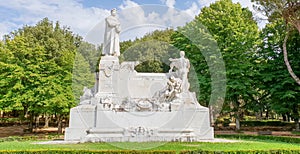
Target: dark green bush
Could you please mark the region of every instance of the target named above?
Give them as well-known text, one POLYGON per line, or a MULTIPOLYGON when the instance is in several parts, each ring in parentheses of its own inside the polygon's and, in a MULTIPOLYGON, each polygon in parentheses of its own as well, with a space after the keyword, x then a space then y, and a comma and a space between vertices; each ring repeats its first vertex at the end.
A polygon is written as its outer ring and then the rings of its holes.
POLYGON ((230 122, 230 118, 224 117, 222 118, 220 118, 215 121, 215 125, 221 124, 223 127, 228 127, 231 121, 230 122))
POLYGON ((222 135, 214 135, 218 138, 223 138, 238 139, 255 140, 268 140, 280 142, 291 143, 300 143, 300 138, 285 137, 281 136, 277 136, 261 135, 253 135, 237 134, 224 134, 222 135))
POLYGON ((0 123, 2 127, 5 126, 12 126, 18 124, 22 123, 21 122, 19 118, 0 118, 0 123))
POLYGON ((0 123, 16 123, 20 121, 19 118, 0 118, 0 123))
POLYGON ((276 121, 272 120, 273 121, 267 120, 269 121, 242 121, 240 122, 241 126, 246 126, 250 127, 259 126, 290 126, 290 123, 280 121, 276 121))
POLYGON ((0 138, 0 142, 4 142, 17 141, 29 141, 44 140, 51 140, 61 138, 61 135, 55 134, 48 134, 50 135, 40 136, 12 136, 8 137, 0 138))

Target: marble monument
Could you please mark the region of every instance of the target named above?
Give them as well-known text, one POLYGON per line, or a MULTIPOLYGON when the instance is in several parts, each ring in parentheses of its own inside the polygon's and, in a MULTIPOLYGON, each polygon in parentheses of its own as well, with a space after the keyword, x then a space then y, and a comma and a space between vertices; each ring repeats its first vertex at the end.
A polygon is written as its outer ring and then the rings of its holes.
POLYGON ((190 66, 190 62, 185 56, 184 51, 180 51, 180 58, 170 58, 170 69, 168 73, 140 73, 135 70, 135 66, 140 62, 131 61, 119 62, 120 49, 119 44, 120 23, 116 17, 116 10, 113 9, 110 16, 106 18, 106 29, 104 42, 103 55, 100 59, 98 80, 96 82, 96 90, 91 90, 85 87, 83 94, 80 98, 80 104, 70 110, 70 117, 69 126, 65 131, 65 141, 96 142, 123 142, 127 141, 132 142, 163 141, 185 141, 189 142, 205 140, 214 138, 213 128, 210 127, 209 112, 208 108, 201 106, 196 99, 196 94, 189 90, 188 74, 190 66))

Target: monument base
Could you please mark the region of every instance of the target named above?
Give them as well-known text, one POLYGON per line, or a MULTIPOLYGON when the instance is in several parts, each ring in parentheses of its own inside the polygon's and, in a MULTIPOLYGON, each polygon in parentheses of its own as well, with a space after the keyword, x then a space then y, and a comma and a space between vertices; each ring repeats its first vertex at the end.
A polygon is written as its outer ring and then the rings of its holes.
POLYGON ((209 126, 209 112, 207 108, 203 107, 195 109, 188 107, 182 106, 181 110, 169 112, 116 112, 106 111, 101 108, 100 105, 81 105, 71 109, 71 115, 70 119, 78 119, 75 121, 70 121, 70 127, 65 130, 65 140, 68 141, 93 142, 138 142, 161 141, 176 141, 189 142, 214 139, 213 128, 209 126))

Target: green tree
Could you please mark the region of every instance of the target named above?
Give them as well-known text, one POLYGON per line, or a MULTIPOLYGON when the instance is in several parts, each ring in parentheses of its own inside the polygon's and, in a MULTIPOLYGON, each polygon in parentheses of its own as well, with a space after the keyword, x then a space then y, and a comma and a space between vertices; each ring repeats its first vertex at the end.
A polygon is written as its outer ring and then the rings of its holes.
MULTIPOLYGON (((95 72, 91 72, 91 70, 87 68, 89 68, 94 67, 94 68, 91 69, 95 69, 94 65, 94 63, 93 61, 91 66, 89 63, 91 61, 86 60, 81 54, 82 53, 77 53, 74 64, 73 76, 72 81, 73 79, 72 87, 75 98, 76 103, 78 104, 80 101, 80 97, 83 93, 83 90, 84 86, 91 88, 94 86, 95 78, 95 72)), ((96 58, 98 59, 97 56, 96 58)))
POLYGON ((220 103, 224 101, 224 97, 226 84, 225 68, 222 56, 218 47, 217 43, 214 38, 210 35, 209 31, 205 28, 199 20, 194 20, 183 27, 179 27, 177 32, 172 36, 173 44, 177 48, 186 52, 186 56, 190 61, 193 70, 190 71, 188 77, 191 84, 190 91, 196 92, 198 99, 199 103, 204 106, 210 106, 211 112, 212 120, 215 120, 216 116, 220 111, 222 107, 220 103), (190 74, 194 72, 197 74, 190 74))
POLYGON ((284 19, 287 25, 286 28, 286 32, 282 32, 287 34, 286 35, 283 44, 283 49, 284 61, 291 76, 300 86, 300 80, 293 70, 290 63, 288 59, 287 46, 286 48, 287 41, 291 32, 292 32, 295 27, 298 31, 300 34, 300 1, 296 0, 252 0, 252 2, 256 2, 257 6, 256 7, 259 11, 263 12, 269 19, 271 21, 273 21, 279 19, 284 19))
POLYGON ((10 80, 4 78, 0 79, 5 82, 10 81, 10 87, 6 88, 7 91, 4 93, 4 97, 3 101, 10 106, 17 106, 20 104, 24 110, 24 114, 29 114, 30 120, 30 128, 32 131, 32 124, 34 116, 40 113, 42 108, 45 97, 41 92, 43 89, 42 85, 43 85, 46 79, 43 73, 46 64, 48 66, 46 59, 42 57, 43 53, 43 47, 39 46, 31 46, 28 39, 23 36, 15 36, 13 40, 6 40, 6 46, 7 50, 12 51, 10 56, 11 60, 10 62, 7 62, 7 64, 15 64, 18 69, 10 76, 10 80))
POLYGON ((13 95, 10 90, 13 88, 17 88, 13 86, 15 85, 19 82, 17 77, 15 76, 20 76, 22 72, 22 68, 16 64, 14 59, 13 57, 13 53, 9 50, 7 48, 4 42, 0 42, 0 88, 0 109, 3 110, 11 110, 18 109, 22 108, 22 104, 20 102, 14 103, 14 102, 10 96, 13 95))
POLYGON ((240 121, 245 104, 250 101, 253 94, 255 93, 253 77, 255 75, 253 59, 255 52, 254 47, 258 39, 258 35, 259 33, 257 24, 253 17, 252 12, 246 8, 242 8, 239 3, 235 4, 230 0, 222 0, 202 9, 200 14, 195 18, 198 20, 207 28, 217 42, 225 61, 227 81, 227 87, 226 102, 232 106, 236 123, 236 129, 240 130, 240 121))
POLYGON ((2 104, 6 102, 12 103, 8 106, 18 106, 20 103, 26 115, 28 114, 30 118, 30 124, 29 129, 32 130, 34 117, 44 113, 56 115, 57 119, 59 133, 62 130, 61 125, 62 117, 66 116, 70 107, 75 105, 73 94, 71 89, 72 79, 72 74, 73 66, 76 50, 82 39, 78 36, 73 34, 67 27, 61 28, 58 22, 54 25, 52 22, 45 18, 34 26, 25 26, 6 37, 4 45, 12 60, 4 62, 9 65, 4 69, 14 69, 10 79, 1 78, 1 82, 3 87, 9 84, 9 86, 3 94, 2 104))
POLYGON ((177 50, 171 45, 171 36, 174 32, 174 30, 170 29, 166 29, 168 30, 157 30, 151 33, 147 34, 143 37, 139 39, 132 41, 131 40, 127 41, 121 42, 121 61, 125 60, 128 61, 139 61, 140 63, 135 69, 139 72, 167 72, 169 69, 169 65, 168 67, 169 62, 168 58, 176 53, 177 50))
POLYGON ((260 11, 266 16, 269 18, 269 21, 274 21, 278 19, 279 18, 284 19, 286 23, 293 25, 298 31, 300 34, 300 4, 299 0, 253 0, 251 1, 256 3, 255 8, 260 11))
MULTIPOLYGON (((277 113, 283 115, 283 117, 290 116, 294 119, 297 131, 299 131, 299 107, 300 87, 294 81, 290 76, 288 71, 285 69, 285 65, 283 61, 284 57, 282 53, 283 51, 283 44, 285 41, 285 34, 286 26, 283 20, 278 20, 270 23, 266 25, 261 34, 262 40, 259 50, 259 55, 261 59, 258 64, 261 68, 260 72, 262 81, 264 82, 262 89, 268 92, 270 96, 271 108, 277 113)), ((291 66, 296 69, 295 74, 300 76, 300 62, 299 58, 300 54, 299 44, 300 40, 299 34, 296 30, 292 31, 288 40, 287 47, 288 50, 291 51, 289 54, 291 66)))
POLYGON ((99 66, 99 59, 101 52, 102 46, 101 46, 97 48, 96 49, 95 45, 91 44, 87 42, 81 42, 80 45, 77 50, 77 54, 80 54, 81 57, 82 55, 84 59, 88 62, 89 66, 90 72, 96 72, 99 66))

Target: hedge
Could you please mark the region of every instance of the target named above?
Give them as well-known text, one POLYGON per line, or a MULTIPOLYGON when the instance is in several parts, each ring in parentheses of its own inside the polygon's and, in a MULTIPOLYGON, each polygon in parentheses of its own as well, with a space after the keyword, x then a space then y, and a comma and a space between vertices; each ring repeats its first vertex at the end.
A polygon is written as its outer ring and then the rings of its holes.
POLYGON ((58 139, 62 136, 57 134, 52 135, 50 134, 51 135, 39 136, 12 136, 8 137, 0 138, 0 142, 4 142, 17 141, 28 141, 43 140, 47 140, 58 139))
POLYGON ((145 151, 127 150, 100 150, 96 151, 84 150, 66 150, 60 149, 62 150, 10 150, 0 151, 1 154, 176 154, 176 151, 161 150, 145 151))
POLYGON ((251 127, 260 126, 293 126, 293 124, 291 123, 279 121, 275 120, 277 121, 271 120, 273 121, 268 120, 266 121, 242 121, 240 122, 241 126, 247 126, 251 127))
POLYGON ((255 140, 268 140, 281 142, 290 143, 300 143, 300 138, 285 137, 281 136, 277 136, 263 135, 253 135, 237 134, 225 134, 221 135, 215 135, 215 137, 220 138, 225 138, 238 139, 255 140))
POLYGON ((259 151, 251 150, 247 150, 227 151, 211 151, 195 150, 189 150, 187 151, 181 151, 180 154, 299 154, 300 152, 300 150, 257 150, 259 151))

